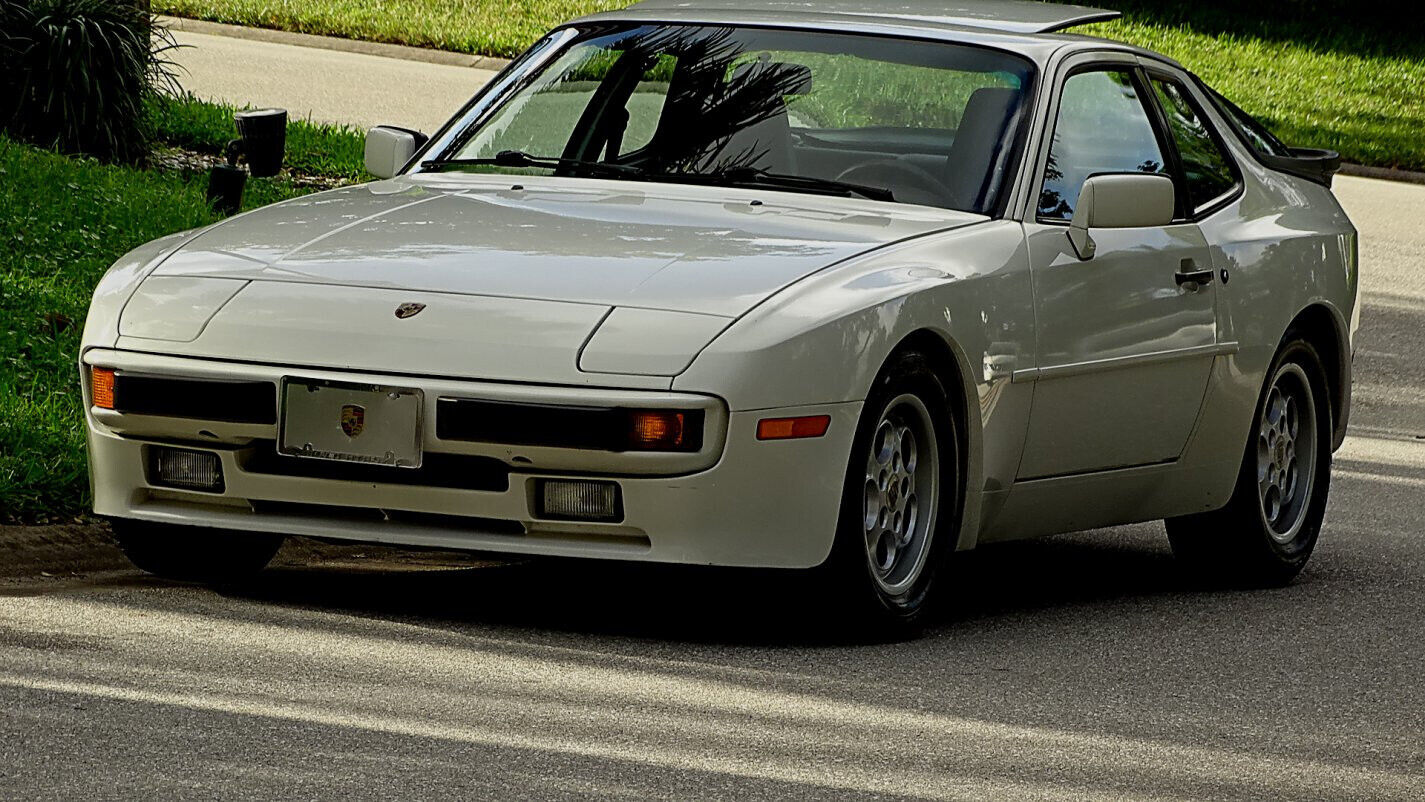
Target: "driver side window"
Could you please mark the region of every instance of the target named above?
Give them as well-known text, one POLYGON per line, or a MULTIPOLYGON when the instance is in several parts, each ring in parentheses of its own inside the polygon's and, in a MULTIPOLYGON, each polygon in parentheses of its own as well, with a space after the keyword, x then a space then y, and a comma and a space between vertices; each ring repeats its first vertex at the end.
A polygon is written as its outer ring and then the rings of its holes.
POLYGON ((1064 85, 1038 204, 1038 217, 1042 220, 1070 220, 1083 183, 1091 176, 1103 173, 1139 172, 1153 174, 1166 174, 1165 159, 1143 101, 1136 88, 1131 71, 1114 69, 1083 72, 1069 76, 1064 85))

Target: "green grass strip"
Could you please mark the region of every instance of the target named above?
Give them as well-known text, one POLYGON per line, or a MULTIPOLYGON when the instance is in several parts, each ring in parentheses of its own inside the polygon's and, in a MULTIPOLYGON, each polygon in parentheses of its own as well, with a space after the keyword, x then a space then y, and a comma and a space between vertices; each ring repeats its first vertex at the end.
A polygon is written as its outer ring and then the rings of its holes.
MULTIPOLYGON (((0 240, 10 244, 0 262, 0 521, 58 520, 82 513, 89 506, 81 400, 76 360, 91 293, 100 276, 122 253, 159 236, 211 223, 219 218, 205 204, 206 175, 145 170, 66 157, 0 138, 0 240)), ((339 176, 352 171, 343 133, 314 127, 288 141, 294 161, 323 165, 339 176), (314 152, 303 151, 304 136, 316 144, 314 152)), ((254 208, 305 192, 280 179, 250 179, 243 208, 254 208)), ((190 120, 217 116, 211 108, 173 108, 174 114, 190 120)), ((208 131, 213 137, 191 143, 226 141, 230 136, 215 121, 208 131)), ((184 131, 198 137, 197 127, 161 127, 159 136, 184 131)))

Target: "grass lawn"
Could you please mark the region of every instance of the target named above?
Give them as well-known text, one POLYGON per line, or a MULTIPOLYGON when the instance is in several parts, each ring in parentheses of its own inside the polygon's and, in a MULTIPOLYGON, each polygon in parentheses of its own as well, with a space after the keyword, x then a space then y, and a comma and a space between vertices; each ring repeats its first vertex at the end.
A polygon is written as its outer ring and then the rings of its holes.
MULTIPOLYGON (((1350 161, 1379 166, 1425 169, 1425 64, 1425 38, 1405 31, 1351 30, 1346 23, 1323 26, 1286 20, 1238 25, 1228 12, 1205 10, 1205 4, 1107 3, 1128 6, 1128 19, 1077 30, 1142 45, 1176 58, 1251 113, 1260 117, 1290 144, 1333 148, 1350 161)), ((153 0, 154 11, 194 18, 499 56, 515 56, 552 25, 583 14, 629 5, 628 0, 388 0, 379 3, 353 0, 153 0)))
MULTIPOLYGON (((156 237, 217 221, 205 200, 206 175, 105 165, 46 152, 0 137, 0 241, 9 245, 0 263, 0 521, 61 518, 82 512, 88 505, 81 404, 76 364, 80 335, 93 286, 110 264, 126 251, 156 237)), ((348 179, 360 175, 361 137, 353 132, 294 122, 289 128, 288 164, 318 175, 348 179)), ((156 111, 160 139, 195 150, 217 152, 233 134, 230 110, 208 105, 169 101, 156 111)), ((249 209, 306 192, 280 178, 249 180, 243 206, 249 209)))
MULTIPOLYGON (((366 175, 363 167, 365 132, 355 128, 315 124, 302 120, 288 122, 285 166, 293 172, 306 175, 355 181, 366 175)), ((234 107, 195 100, 161 98, 151 104, 150 111, 159 140, 165 144, 210 154, 221 154, 226 143, 236 137, 233 119, 234 107)))
POLYGON ((1425 124, 1425 46, 1395 50, 1364 51, 1347 46, 1304 45, 1293 40, 1224 33, 1203 33, 1190 28, 1145 24, 1120 20, 1081 28, 1082 32, 1137 44, 1175 58, 1245 110, 1262 120, 1289 145, 1336 149, 1347 161, 1376 166, 1425 170, 1425 137, 1420 133, 1425 124))

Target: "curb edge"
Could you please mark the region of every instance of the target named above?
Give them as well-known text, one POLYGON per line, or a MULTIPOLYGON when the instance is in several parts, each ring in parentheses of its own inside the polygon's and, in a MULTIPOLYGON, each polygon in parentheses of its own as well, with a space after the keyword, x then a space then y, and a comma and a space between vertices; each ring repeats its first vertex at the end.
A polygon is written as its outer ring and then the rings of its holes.
POLYGON ((495 71, 503 70, 510 62, 506 59, 412 46, 326 36, 160 15, 158 19, 160 24, 174 31, 210 35, 384 57, 402 60, 495 71))
POLYGON ((1417 172, 1392 168, 1377 167, 1350 163, 1342 163, 1339 175, 1377 179, 1404 183, 1425 185, 1425 172, 1417 172))

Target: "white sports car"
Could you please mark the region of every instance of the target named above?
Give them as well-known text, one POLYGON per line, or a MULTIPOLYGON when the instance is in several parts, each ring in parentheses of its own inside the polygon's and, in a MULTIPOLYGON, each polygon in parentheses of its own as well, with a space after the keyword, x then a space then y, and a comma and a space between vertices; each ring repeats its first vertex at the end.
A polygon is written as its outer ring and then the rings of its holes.
POLYGON ((121 258, 97 287, 81 351, 94 502, 137 565, 163 575, 208 579, 262 568, 287 534, 479 551, 819 570, 850 609, 894 626, 918 617, 948 554, 984 543, 1163 518, 1176 553, 1198 565, 1256 585, 1290 581, 1311 553, 1324 517, 1331 457, 1346 431, 1359 300, 1356 232, 1329 190, 1336 154, 1290 148, 1179 65, 1150 51, 1055 30, 1116 14, 1039 2, 760 2, 653 0, 558 27, 505 70, 433 137, 383 126, 368 137, 367 168, 385 180, 306 196, 153 242, 121 258))

